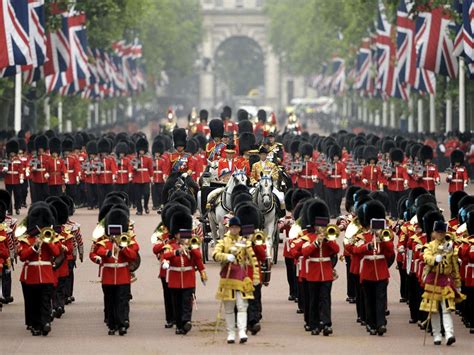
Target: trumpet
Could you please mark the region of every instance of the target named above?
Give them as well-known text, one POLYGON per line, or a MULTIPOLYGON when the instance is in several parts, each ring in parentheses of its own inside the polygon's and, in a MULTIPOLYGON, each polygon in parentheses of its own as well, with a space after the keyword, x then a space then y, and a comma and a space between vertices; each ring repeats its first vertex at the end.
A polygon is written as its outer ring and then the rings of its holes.
POLYGON ((333 241, 337 238, 338 238, 340 234, 340 230, 338 226, 333 224, 328 224, 330 225, 326 226, 324 233, 324 237, 329 241, 333 241))
POLYGON ((264 244, 266 239, 266 235, 264 231, 256 231, 253 236, 252 238, 252 242, 256 245, 262 245, 264 244))
POLYGON ((132 238, 130 234, 126 233, 121 233, 123 234, 114 237, 114 240, 117 245, 122 248, 127 247, 131 244, 132 240, 132 238))
POLYGON ((27 217, 25 217, 16 228, 15 231, 15 237, 18 238, 22 237, 26 232, 27 230, 27 217))
POLYGON ((201 240, 196 236, 192 236, 194 237, 190 238, 188 243, 190 250, 199 249, 201 245, 201 240))
POLYGON ((389 229, 383 229, 380 235, 382 243, 383 242, 387 242, 392 240, 393 238, 393 234, 391 230, 389 229))
POLYGON ((48 244, 54 242, 54 240, 56 233, 53 228, 49 227, 45 227, 40 230, 39 238, 42 243, 44 243, 48 244))
POLYGON ((163 241, 164 228, 165 228, 161 223, 155 230, 152 235, 151 238, 151 243, 154 244, 158 243, 159 241, 163 241))

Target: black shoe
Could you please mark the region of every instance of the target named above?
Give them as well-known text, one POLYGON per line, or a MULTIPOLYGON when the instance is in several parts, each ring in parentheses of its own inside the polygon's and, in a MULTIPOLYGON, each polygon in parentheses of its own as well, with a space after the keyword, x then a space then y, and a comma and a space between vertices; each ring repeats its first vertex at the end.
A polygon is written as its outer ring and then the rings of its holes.
POLYGON ((65 304, 66 305, 70 305, 71 303, 71 301, 69 297, 67 299, 66 297, 65 304))
POLYGON ((239 342, 241 344, 246 343, 248 339, 246 336, 245 338, 241 338, 239 342))
POLYGON ((69 297, 70 301, 71 301, 71 303, 75 302, 75 298, 76 297, 73 296, 69 297))
POLYGON ((111 336, 115 335, 115 330, 113 329, 109 329, 108 331, 108 335, 111 336))
POLYGON ((125 336, 123 335, 127 334, 127 329, 125 327, 121 327, 119 330, 119 335, 121 336, 125 336))
POLYGON ((369 334, 375 336, 377 333, 378 332, 374 329, 371 328, 367 331, 369 331, 369 334))
POLYGON ((311 335, 318 335, 320 334, 320 330, 318 327, 317 329, 313 329, 311 332, 311 335))
POLYGON ((474 334, 474 328, 470 328, 470 334, 474 334))
POLYGON ((20 210, 18 209, 16 210, 15 211, 16 215, 20 215, 20 210))
POLYGON ((354 298, 350 298, 349 301, 350 304, 355 304, 356 303, 356 299, 354 298))
POLYGON ((152 210, 156 211, 157 209, 158 211, 158 207, 154 206, 152 206, 152 210))
POLYGON ((87 210, 93 210, 93 207, 89 207, 91 206, 87 207, 87 210))
POLYGON ((145 208, 145 213, 148 214, 150 213, 148 212, 150 212, 148 208, 146 210, 145 208))
POLYGON ((143 215, 143 212, 137 212, 136 215, 143 215))
POLYGON ((165 323, 165 328, 167 329, 172 328, 174 324, 172 323, 174 322, 169 322, 165 323))
POLYGON ((441 345, 441 341, 434 341, 434 345, 438 346, 441 345))
POLYGON ((346 297, 345 301, 348 302, 349 302, 350 298, 351 297, 346 297))
POLYGON ((296 313, 298 314, 302 314, 305 312, 303 310, 299 309, 297 309, 296 313))
POLYGON ((381 336, 385 333, 386 333, 387 330, 385 326, 380 326, 377 330, 378 335, 381 336))
POLYGON ((40 330, 36 329, 31 329, 31 334, 34 336, 40 336, 42 333, 40 330))
POLYGON ((26 328, 27 331, 29 331, 33 330, 32 326, 28 325, 26 328))
POLYGON ((182 330, 184 331, 184 334, 186 334, 191 330, 192 326, 191 322, 189 321, 185 323, 182 330))
POLYGON ((227 344, 234 344, 235 342, 235 340, 227 340, 227 344))
POLYGON ((47 336, 51 330, 51 325, 48 323, 44 325, 42 330, 42 334, 43 336, 47 336))
POLYGON ((402 303, 407 303, 407 299, 405 298, 400 298, 399 302, 402 303))
POLYGON ((288 301, 294 301, 295 299, 295 297, 291 295, 289 296, 288 297, 288 301))
POLYGON ((362 323, 362 321, 360 317, 357 317, 356 322, 358 323, 362 323))
POLYGON ((312 330, 311 326, 310 326, 306 324, 304 326, 305 331, 311 331, 312 330))
POLYGON ((261 325, 258 323, 253 324, 250 328, 249 326, 250 333, 254 336, 261 330, 261 325))
POLYGON ((417 320, 413 319, 409 319, 409 324, 413 324, 417 323, 417 320))
POLYGON ((365 326, 368 324, 364 321, 362 319, 360 324, 361 326, 365 326))
POLYGON ((176 329, 175 332, 176 335, 184 335, 187 333, 182 329, 176 329))
POLYGON ((331 327, 327 326, 325 326, 323 330, 323 334, 324 336, 328 336, 333 333, 333 331, 331 327))
POLYGON ((125 329, 129 329, 130 325, 130 324, 129 320, 125 320, 124 323, 124 325, 125 329))
POLYGON ((390 310, 386 309, 388 310, 385 310, 385 316, 389 316, 390 314, 390 310))
POLYGON ((455 343, 456 341, 455 337, 453 336, 451 337, 447 340, 447 341, 446 345, 449 346, 455 343))

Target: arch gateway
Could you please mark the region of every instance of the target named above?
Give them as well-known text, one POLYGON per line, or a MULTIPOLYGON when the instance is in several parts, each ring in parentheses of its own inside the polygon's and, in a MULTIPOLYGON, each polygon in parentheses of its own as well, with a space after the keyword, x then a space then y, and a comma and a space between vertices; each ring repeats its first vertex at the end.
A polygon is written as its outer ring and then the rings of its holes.
POLYGON ((255 77, 261 78, 261 83, 251 90, 258 104, 271 107, 275 111, 285 107, 293 97, 305 97, 308 91, 304 78, 290 75, 283 68, 278 57, 273 51, 269 43, 267 30, 268 20, 263 10, 264 0, 201 0, 204 34, 200 51, 202 66, 199 77, 199 101, 200 107, 212 109, 224 101, 228 101, 231 97, 246 96, 242 92, 242 84, 240 92, 236 92, 236 88, 223 78, 223 61, 227 60, 234 72, 238 72, 239 65, 248 71, 255 70, 255 77), (249 69, 248 64, 252 59, 245 56, 251 56, 255 53, 255 64, 249 69), (235 62, 230 59, 235 57, 235 62))

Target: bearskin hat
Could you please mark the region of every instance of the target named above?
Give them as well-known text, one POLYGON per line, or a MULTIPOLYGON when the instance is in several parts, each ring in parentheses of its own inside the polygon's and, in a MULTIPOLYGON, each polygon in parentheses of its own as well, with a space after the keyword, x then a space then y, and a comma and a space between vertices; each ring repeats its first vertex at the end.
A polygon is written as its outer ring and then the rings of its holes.
POLYGON ((259 109, 257 113, 257 117, 259 122, 266 122, 267 118, 267 114, 265 110, 261 109, 259 109))
POLYGON ((308 156, 312 157, 313 153, 313 146, 309 143, 304 143, 299 146, 299 150, 302 157, 307 156, 308 156))
POLYGON ((354 148, 354 160, 357 161, 364 159, 364 151, 365 147, 364 145, 360 145, 354 148))
POLYGON ((51 207, 56 209, 57 215, 56 225, 62 225, 66 223, 67 223, 69 216, 69 209, 67 204, 60 199, 57 199, 49 203, 51 207))
POLYGON ((0 201, 4 202, 7 207, 7 209, 10 209, 11 203, 11 195, 8 191, 4 189, 0 189, 0 201))
POLYGON ((464 152, 458 149, 456 149, 451 153, 450 158, 451 164, 453 165, 456 163, 464 164, 465 157, 464 152))
POLYGON ((163 141, 161 140, 155 140, 152 145, 152 154, 155 155, 155 153, 160 153, 161 156, 163 154, 165 150, 165 146, 163 141))
POLYGON ((301 189, 297 188, 299 189, 295 189, 292 195, 291 202, 291 207, 292 205, 294 209, 295 208, 299 201, 303 200, 303 199, 312 197, 311 193, 307 190, 301 189))
POLYGON ((434 211, 438 211, 438 209, 435 205, 431 203, 427 203, 427 204, 422 205, 416 209, 416 216, 418 221, 418 225, 422 228, 423 232, 425 232, 424 227, 423 219, 425 215, 429 212, 434 211))
POLYGON ((253 232, 251 226, 255 229, 260 229, 262 226, 262 217, 261 212, 255 204, 251 202, 252 203, 241 204, 237 210, 235 214, 241 221, 243 229, 247 231, 245 234, 249 234, 253 232))
POLYGON ((162 217, 163 225, 167 227, 169 229, 171 225, 171 218, 174 214, 179 213, 186 214, 190 215, 191 213, 190 209, 186 206, 175 201, 171 201, 165 205, 162 211, 162 217))
POLYGON ((408 199, 408 197, 404 196, 400 198, 397 203, 397 208, 398 218, 401 220, 408 220, 407 216, 405 216, 405 211, 406 213, 407 209, 406 203, 408 199))
POLYGON ((329 150, 329 157, 332 161, 336 155, 337 156, 340 158, 342 157, 342 151, 340 147, 336 144, 334 145, 332 145, 329 150))
POLYGON ((36 203, 32 205, 28 211, 27 220, 27 230, 34 230, 38 228, 42 229, 41 228, 54 226, 55 222, 55 218, 53 213, 50 207, 46 203, 42 202, 43 203, 36 203))
POLYGON ((136 143, 136 151, 137 153, 141 151, 148 152, 148 141, 144 138, 139 138, 136 143))
POLYGON ((248 192, 241 192, 237 194, 232 193, 231 198, 231 207, 233 211, 237 210, 237 209, 241 203, 245 203, 253 201, 252 200, 252 195, 248 192))
POLYGON ((214 119, 209 122, 209 127, 211 134, 211 136, 213 139, 218 138, 222 138, 224 135, 224 125, 222 120, 218 119, 214 119))
MULTIPOLYGON (((327 205, 323 200, 317 199, 313 199, 308 205, 305 210, 306 216, 306 220, 309 226, 314 227, 315 225, 315 221, 316 217, 324 217, 328 219, 329 222, 330 213, 329 215, 329 209, 327 205)), ((306 226, 302 226, 303 228, 306 226)))
POLYGON ((289 188, 286 192, 284 198, 285 206, 287 210, 291 212, 293 210, 293 206, 291 202, 292 202, 292 198, 293 192, 296 190, 293 188, 289 188))
POLYGON ((348 213, 352 212, 353 207, 355 202, 354 199, 355 192, 356 194, 361 188, 361 187, 354 185, 352 185, 347 188, 345 196, 345 208, 348 213))
POLYGON ((67 205, 68 209, 68 215, 69 217, 73 215, 75 211, 73 199, 69 196, 65 194, 63 194, 59 196, 62 201, 67 205))
POLYGON ((398 148, 397 148, 390 150, 390 160, 393 162, 399 162, 399 163, 403 162, 404 158, 404 154, 402 150, 398 148))
POLYGON ((27 150, 27 144, 25 139, 23 138, 19 138, 17 139, 19 147, 19 151, 24 152, 28 151, 27 150))
POLYGON ((170 226, 169 230, 171 235, 175 235, 183 231, 191 231, 193 226, 192 215, 189 213, 184 213, 180 211, 178 211, 171 216, 170 222, 170 226))
POLYGON ((251 121, 247 119, 248 120, 242 120, 238 122, 238 131, 239 135, 245 132, 253 133, 253 125, 251 121))
POLYGON ((94 141, 89 141, 86 146, 86 151, 88 155, 95 154, 99 153, 98 152, 98 149, 97 142, 93 140, 94 141))
POLYGON ((396 146, 395 142, 392 140, 385 140, 382 145, 382 153, 386 154, 389 153, 390 153, 391 149, 395 148, 396 146))
POLYGON ((7 208, 6 204, 2 201, 0 201, 0 223, 3 223, 5 220, 8 208, 7 208))
POLYGON ((232 115, 232 111, 230 107, 229 106, 225 106, 224 105, 223 110, 221 114, 222 119, 230 119, 232 115))
POLYGON ((244 109, 239 109, 237 112, 237 120, 240 124, 241 121, 245 121, 249 119, 249 115, 247 111, 244 109))
POLYGON ((458 204, 459 209, 464 208, 465 210, 468 206, 473 205, 474 205, 474 195, 467 195, 460 199, 459 203, 458 204))
POLYGON ((189 201, 191 214, 195 213, 197 208, 197 204, 196 200, 193 195, 186 193, 182 191, 175 191, 170 197, 170 201, 183 202, 183 200, 189 201))
POLYGON ((449 199, 450 208, 451 218, 455 218, 458 216, 459 208, 459 203, 461 199, 468 194, 464 191, 459 190, 451 194, 450 198, 449 199))
POLYGON ((204 151, 206 150, 207 140, 203 135, 199 133, 200 134, 196 134, 193 138, 194 138, 198 141, 200 149, 202 149, 204 151))
POLYGON ((254 134, 250 132, 246 132, 239 135, 239 150, 240 154, 244 154, 247 151, 252 150, 253 147, 256 143, 256 138, 254 134))
POLYGON ((207 110, 203 109, 202 108, 199 112, 199 118, 201 121, 206 120, 208 119, 209 113, 207 110))
POLYGON ((433 203, 435 206, 437 203, 436 197, 429 193, 426 194, 423 194, 417 197, 414 204, 415 207, 418 207, 428 203, 433 203))
POLYGON ((199 149, 199 146, 195 139, 191 139, 187 141, 186 148, 185 147, 186 152, 188 152, 193 155, 197 153, 199 149))
POLYGON ((357 210, 357 216, 362 227, 369 228, 372 219, 385 219, 385 206, 381 202, 374 200, 370 200, 360 206, 357 210))
POLYGON ((369 194, 369 196, 374 200, 376 200, 380 202, 385 206, 389 206, 390 204, 390 200, 388 195, 387 192, 383 191, 374 191, 369 194))
POLYGON ((423 145, 420 150, 419 149, 418 156, 420 161, 424 162, 427 160, 432 160, 433 158, 433 149, 432 147, 427 145, 423 145))
POLYGON ((186 147, 187 135, 186 130, 183 128, 175 128, 177 129, 173 130, 173 137, 174 147, 176 148, 181 146, 182 147, 186 147))
POLYGON ((49 141, 49 147, 50 153, 55 153, 60 154, 61 150, 61 143, 59 138, 57 137, 51 137, 49 141))
POLYGON ((61 148, 63 152, 71 152, 73 150, 74 144, 73 140, 71 138, 67 138, 62 141, 62 145, 61 148))
POLYGON ((81 150, 84 145, 84 141, 82 135, 78 134, 77 133, 74 137, 74 149, 79 150, 81 150))
POLYGON ((121 154, 127 155, 128 151, 128 144, 125 142, 120 142, 116 145, 115 150, 115 152, 118 158, 121 154))
POLYGON ((421 187, 415 187, 409 192, 408 199, 408 207, 412 206, 415 202, 418 196, 428 193, 428 192, 425 188, 421 187))
POLYGON ((101 138, 98 142, 98 152, 101 153, 108 153, 110 149, 109 141, 105 138, 101 138))
POLYGON ((378 152, 376 147, 374 146, 366 146, 364 149, 364 153, 363 153, 365 161, 367 162, 371 162, 369 161, 373 160, 377 161, 378 152))
POLYGON ((298 151, 299 153, 300 144, 301 146, 301 142, 298 138, 298 140, 295 139, 291 142, 290 147, 290 154, 294 156, 298 151))
POLYGON ((42 150, 47 150, 48 148, 48 138, 44 135, 40 135, 36 137, 34 143, 35 141, 35 150, 44 149, 42 150))
POLYGON ((119 208, 113 207, 108 213, 105 218, 105 224, 104 224, 106 235, 108 232, 109 226, 114 225, 120 225, 122 228, 122 232, 127 232, 129 228, 129 217, 125 211, 119 208))
POLYGON ((5 148, 6 150, 7 155, 10 155, 8 154, 13 153, 18 154, 19 149, 19 145, 16 139, 10 139, 6 144, 5 148))
MULTIPOLYGON (((426 233, 428 241, 432 240, 431 239, 431 235, 433 231, 435 222, 439 221, 444 222, 444 216, 440 212, 436 210, 437 211, 432 211, 428 212, 424 215, 422 223, 423 225, 422 230, 426 233)), ((419 223, 420 225, 420 220, 419 223)))

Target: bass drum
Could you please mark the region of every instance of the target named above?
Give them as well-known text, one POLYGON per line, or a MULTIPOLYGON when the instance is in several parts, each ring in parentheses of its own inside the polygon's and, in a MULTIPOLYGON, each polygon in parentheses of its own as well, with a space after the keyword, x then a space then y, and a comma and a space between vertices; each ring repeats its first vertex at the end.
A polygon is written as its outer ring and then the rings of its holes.
POLYGON ((141 263, 141 257, 139 253, 138 252, 137 257, 133 262, 132 261, 129 265, 130 272, 134 272, 140 267, 141 263))

